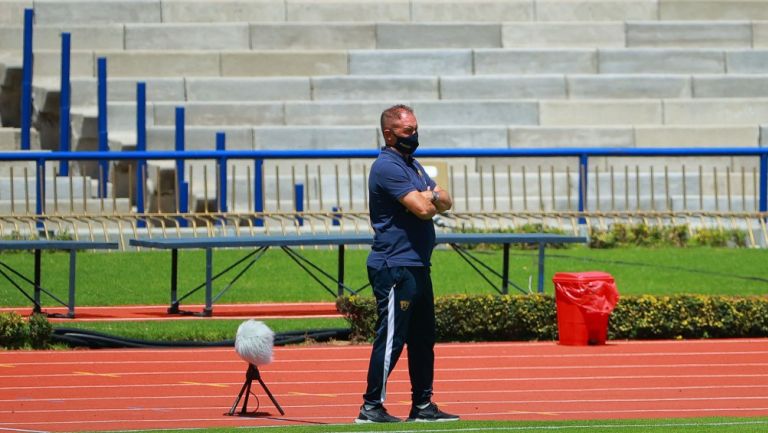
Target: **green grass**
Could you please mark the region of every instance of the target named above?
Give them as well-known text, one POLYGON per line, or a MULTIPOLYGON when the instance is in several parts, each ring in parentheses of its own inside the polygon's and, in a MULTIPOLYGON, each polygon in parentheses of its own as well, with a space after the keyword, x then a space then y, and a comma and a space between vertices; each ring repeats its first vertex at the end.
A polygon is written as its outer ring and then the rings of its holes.
MULTIPOLYGON (((619 292, 623 295, 692 293, 696 294, 749 295, 765 294, 768 283, 768 249, 692 248, 628 248, 601 250, 575 247, 567 249, 549 249, 546 263, 545 292, 552 292, 552 273, 597 270, 611 273, 616 279, 619 292)), ((169 302, 170 253, 143 250, 138 252, 78 253, 77 305, 110 305, 165 304, 169 302)), ((265 302, 333 301, 334 296, 315 282, 281 251, 273 250, 265 254, 217 303, 265 302)), ((484 293, 496 293, 453 251, 437 250, 433 259, 433 279, 436 295, 484 293)), ((42 284, 62 299, 66 298, 68 256, 60 253, 43 254, 42 284)), ((179 286, 181 294, 204 281, 204 260, 202 251, 193 250, 180 252, 179 286)), ((510 262, 511 279, 520 287, 536 289, 536 252, 514 250, 510 262)), ((366 250, 348 250, 346 262, 346 282, 354 288, 362 287, 367 281, 365 273, 366 250)), ((336 252, 327 250, 303 250, 304 254, 332 275, 336 273, 336 252)), ((9 284, 1 284, 0 297, 4 306, 27 306, 31 303, 9 284)), ((29 275, 32 270, 32 255, 25 253, 0 255, 1 260, 29 275)), ((214 273, 246 254, 246 250, 219 250, 214 253, 214 273)), ((501 251, 477 251, 476 255, 493 268, 500 270, 501 251)), ((183 303, 204 303, 203 290, 186 299, 183 303)), ((225 277, 214 283, 218 291, 232 279, 225 277)), ((44 298, 44 306, 54 305, 50 299, 44 298)), ((361 293, 369 295, 370 291, 366 289, 361 293)))
MULTIPOLYGON (((238 327, 244 320, 194 320, 105 322, 81 322, 57 323, 56 327, 76 328, 100 332, 125 338, 155 341, 220 341, 234 339, 238 327)), ((320 329, 349 328, 348 322, 341 318, 292 318, 288 319, 267 319, 261 320, 276 333, 320 329)))
MULTIPOLYGON (((409 432, 427 431, 432 432, 454 431, 469 432, 505 432, 528 433, 557 432, 568 433, 591 432, 632 433, 753 433, 768 432, 768 417, 742 418, 720 418, 670 419, 615 420, 530 422, 490 421, 463 421, 437 424, 417 423, 382 425, 358 425, 290 426, 251 428, 238 428, 237 432, 266 431, 278 430, 282 433, 335 433, 384 431, 409 432)), ((212 429, 168 430, 168 432, 180 433, 193 432, 220 433, 231 432, 233 428, 216 428, 212 429)), ((161 432, 164 430, 153 430, 153 432, 161 432)))

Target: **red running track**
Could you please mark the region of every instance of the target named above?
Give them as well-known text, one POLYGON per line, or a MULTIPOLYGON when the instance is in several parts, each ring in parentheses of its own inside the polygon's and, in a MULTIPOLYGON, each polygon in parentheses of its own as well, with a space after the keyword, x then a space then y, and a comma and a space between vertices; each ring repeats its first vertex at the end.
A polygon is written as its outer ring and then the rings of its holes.
MULTIPOLYGON (((370 346, 323 346, 275 347, 275 363, 261 367, 262 377, 287 413, 282 418, 256 382, 253 389, 261 404, 255 417, 225 416, 243 383, 246 365, 231 348, 158 350, 92 350, 0 353, 0 430, 71 431, 284 425, 326 423, 349 423, 356 416, 364 387, 370 346)), ((443 344, 437 346, 435 402, 468 420, 556 420, 722 416, 768 416, 768 339, 723 340, 614 342, 601 346, 561 346, 551 342, 531 343, 443 344)), ((406 417, 409 407, 409 388, 405 358, 401 360, 389 381, 387 405, 392 414, 406 417)), ((249 411, 257 408, 256 399, 250 398, 249 411)))

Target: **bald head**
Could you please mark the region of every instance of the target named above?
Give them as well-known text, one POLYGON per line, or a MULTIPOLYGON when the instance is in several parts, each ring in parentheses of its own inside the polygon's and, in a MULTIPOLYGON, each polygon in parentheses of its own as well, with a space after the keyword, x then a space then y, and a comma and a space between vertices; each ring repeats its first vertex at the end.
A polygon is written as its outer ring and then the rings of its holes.
POLYGON ((407 114, 414 115, 413 109, 406 105, 402 104, 398 104, 384 110, 381 115, 380 122, 381 128, 383 132, 386 129, 392 129, 393 123, 399 121, 399 120, 403 114, 407 114))
POLYGON ((387 146, 392 146, 398 137, 406 137, 411 135, 418 130, 418 125, 412 108, 406 105, 398 104, 387 109, 382 112, 380 121, 382 133, 387 146))

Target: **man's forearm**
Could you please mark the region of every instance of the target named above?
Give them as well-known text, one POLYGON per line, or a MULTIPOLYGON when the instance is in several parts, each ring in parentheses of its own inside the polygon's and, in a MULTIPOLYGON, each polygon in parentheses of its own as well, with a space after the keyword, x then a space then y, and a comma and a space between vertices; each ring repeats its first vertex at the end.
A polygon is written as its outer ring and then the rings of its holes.
POLYGON ((438 213, 442 213, 451 209, 453 204, 451 195, 446 190, 442 189, 437 189, 436 191, 439 195, 439 199, 434 201, 433 203, 438 213))

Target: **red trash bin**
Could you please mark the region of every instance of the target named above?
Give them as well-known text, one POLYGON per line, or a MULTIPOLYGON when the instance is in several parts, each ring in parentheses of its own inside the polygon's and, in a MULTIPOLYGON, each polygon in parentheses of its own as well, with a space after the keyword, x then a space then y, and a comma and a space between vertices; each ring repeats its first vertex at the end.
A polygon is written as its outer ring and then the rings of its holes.
POLYGON ((605 344, 607 337, 608 319, 618 301, 619 295, 613 278, 610 274, 603 272, 585 272, 581 273, 556 273, 553 278, 556 302, 559 339, 559 343, 565 345, 600 345, 605 344))

